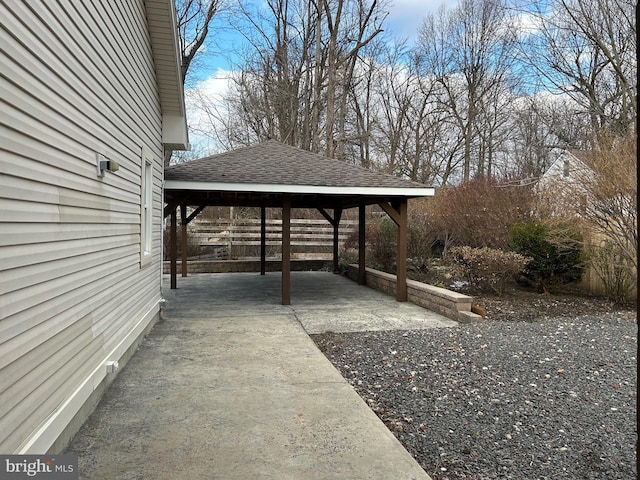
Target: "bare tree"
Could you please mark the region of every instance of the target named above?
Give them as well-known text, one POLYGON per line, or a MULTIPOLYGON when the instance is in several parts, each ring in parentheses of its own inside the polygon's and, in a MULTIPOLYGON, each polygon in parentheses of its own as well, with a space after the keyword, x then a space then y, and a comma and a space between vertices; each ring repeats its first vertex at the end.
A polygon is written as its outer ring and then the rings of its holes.
POLYGON ((542 176, 562 150, 585 150, 592 144, 589 119, 580 108, 571 98, 543 93, 522 97, 512 104, 513 117, 509 125, 510 129, 509 150, 512 160, 509 172, 510 176, 535 180, 542 176))
POLYGON ((350 96, 350 104, 352 105, 353 117, 352 124, 353 134, 350 139, 352 147, 355 153, 353 155, 353 163, 358 164, 366 168, 372 168, 374 160, 372 157, 372 141, 376 125, 375 108, 375 103, 376 99, 374 89, 380 68, 376 61, 374 55, 364 62, 360 85, 351 89, 350 96))
POLYGON ((526 37, 523 50, 524 56, 543 79, 544 84, 570 96, 582 106, 583 110, 589 117, 593 134, 607 130, 623 136, 634 123, 637 117, 637 45, 635 19, 635 3, 631 0, 555 0, 544 4, 538 11, 540 30, 526 37))
POLYGON ((378 72, 378 77, 375 87, 375 95, 378 100, 377 105, 372 105, 373 113, 377 121, 377 134, 374 139, 374 143, 378 159, 380 169, 392 174, 400 173, 403 161, 403 153, 407 148, 409 129, 407 113, 413 101, 420 101, 414 93, 415 89, 412 85, 416 80, 399 58, 403 54, 396 49, 390 52, 385 60, 386 66, 382 66, 378 72))
POLYGON ((354 74, 361 50, 382 32, 382 23, 387 14, 382 11, 382 5, 380 0, 318 0, 321 4, 329 35, 327 53, 327 101, 326 110, 327 114, 325 131, 326 139, 326 156, 344 159, 345 127, 349 94, 353 86, 354 74), (340 69, 342 77, 339 81, 338 74, 340 69))
POLYGON ((445 132, 451 127, 446 121, 449 115, 438 100, 438 92, 439 86, 432 76, 422 76, 420 70, 425 68, 422 60, 413 53, 405 51, 401 45, 388 50, 377 71, 374 88, 375 100, 372 105, 376 128, 372 134, 376 155, 379 159, 379 168, 389 173, 405 177, 425 183, 440 183, 445 174, 446 155, 450 146, 445 132))
POLYGON ((251 51, 244 57, 243 70, 246 75, 239 76, 236 83, 236 94, 243 99, 247 108, 237 112, 249 117, 254 125, 262 124, 270 127, 256 132, 260 138, 273 138, 314 151, 324 149, 327 155, 345 158, 346 146, 354 118, 350 98, 362 72, 360 53, 381 31, 383 15, 378 0, 266 0, 264 9, 254 10, 244 9, 242 13, 252 29, 244 33, 251 46, 251 51), (259 116, 265 117, 260 122, 256 121, 259 116))
POLYGON ((478 159, 475 168, 477 177, 485 175, 486 163, 479 146, 480 132, 491 128, 491 124, 482 124, 482 110, 492 105, 488 98, 505 85, 511 72, 516 42, 515 32, 511 28, 510 13, 503 0, 462 0, 454 10, 440 10, 437 15, 429 15, 420 30, 420 48, 427 63, 433 70, 443 90, 442 100, 454 118, 463 140, 463 181, 469 181, 471 174, 473 156, 478 159))
MULTIPOLYGON (((176 0, 176 6, 177 26, 179 37, 182 87, 184 87, 188 74, 189 70, 197 55, 201 50, 208 36, 210 23, 214 17, 219 11, 222 4, 223 0, 176 0)), ((166 167, 170 164, 173 150, 167 148, 164 153, 164 163, 166 167)))
POLYGON ((296 0, 267 0, 262 7, 255 9, 255 5, 241 5, 237 14, 242 17, 244 26, 239 29, 247 40, 249 47, 242 55, 241 74, 234 77, 235 90, 233 94, 242 108, 235 109, 234 113, 251 125, 258 140, 273 138, 292 145, 298 145, 308 134, 301 113, 310 106, 304 104, 309 97, 304 94, 310 66, 308 57, 313 40, 315 26, 308 7, 304 2, 296 0))
POLYGON ((191 65, 207 39, 210 24, 215 15, 219 12, 223 0, 176 0, 177 25, 178 29, 180 44, 181 68, 182 80, 184 85, 191 65))
POLYGON ((511 168, 512 173, 521 178, 533 180, 537 179, 550 167, 552 160, 550 154, 556 143, 556 138, 546 119, 544 114, 547 106, 543 99, 533 96, 520 99, 514 106, 514 118, 512 123, 511 150, 513 157, 511 168))

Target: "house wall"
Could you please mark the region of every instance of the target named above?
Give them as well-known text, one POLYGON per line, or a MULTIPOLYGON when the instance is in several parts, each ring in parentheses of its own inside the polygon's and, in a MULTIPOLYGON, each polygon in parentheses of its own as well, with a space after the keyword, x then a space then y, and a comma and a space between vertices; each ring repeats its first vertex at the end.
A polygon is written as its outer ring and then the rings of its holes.
POLYGON ((581 161, 567 150, 560 155, 539 180, 536 186, 536 190, 538 197, 538 209, 540 213, 544 215, 557 217, 566 215, 568 211, 573 212, 579 209, 584 200, 583 190, 578 183, 577 178, 586 167, 581 161))
POLYGON ((124 360, 141 336, 159 316, 161 253, 162 126, 158 91, 149 36, 144 1, 100 2, 61 0, 57 2, 0 2, 0 279, 0 453, 41 453, 63 449, 72 419, 78 415, 113 376, 106 373, 105 361, 124 360), (153 234, 151 255, 142 263, 141 240, 141 176, 145 150, 153 165, 153 234), (97 152, 120 164, 120 169, 99 179, 96 168, 97 152))

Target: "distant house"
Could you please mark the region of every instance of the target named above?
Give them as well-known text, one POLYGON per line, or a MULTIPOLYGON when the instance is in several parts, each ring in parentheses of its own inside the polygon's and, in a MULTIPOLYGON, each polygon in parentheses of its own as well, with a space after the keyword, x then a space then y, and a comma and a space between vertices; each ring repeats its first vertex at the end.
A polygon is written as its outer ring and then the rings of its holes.
POLYGON ((580 152, 564 150, 539 180, 536 187, 539 199, 539 207, 544 214, 554 216, 572 215, 584 208, 587 197, 587 193, 581 183, 590 175, 590 169, 580 157, 580 152))
POLYGON ((161 302, 161 247, 163 148, 184 149, 188 144, 173 0, 129 0, 120 2, 72 1, 16 1, 4 2, 0 10, 0 245, 0 453, 40 453, 61 451, 92 410, 117 368, 113 361, 123 365, 144 335, 159 317, 161 302))
MULTIPOLYGON (((601 215, 604 210, 600 209, 593 196, 592 185, 598 182, 595 172, 587 164, 586 153, 577 151, 564 151, 539 180, 536 186, 538 209, 541 215, 549 217, 583 216, 590 217, 601 215)), ((619 214, 617 219, 606 223, 612 228, 605 232, 597 228, 584 231, 586 248, 593 248, 611 243, 611 231, 615 232, 620 218, 619 214)), ((583 274, 582 285, 593 294, 606 294, 605 284, 601 277, 604 271, 597 272, 592 264, 583 274)), ((623 194, 616 191, 613 204, 620 206, 627 205, 636 205, 623 194)), ((611 278, 622 278, 617 272, 625 267, 611 264, 611 278)), ((631 297, 637 297, 636 288, 631 288, 630 293, 631 297)), ((636 217, 629 214, 630 219, 636 217)), ((637 276, 634 271, 633 278, 637 276)))
POLYGON ((541 183, 546 183, 553 180, 572 181, 576 181, 577 175, 581 175, 589 169, 584 160, 580 158, 585 154, 578 151, 574 151, 564 150, 553 163, 540 179, 541 183))

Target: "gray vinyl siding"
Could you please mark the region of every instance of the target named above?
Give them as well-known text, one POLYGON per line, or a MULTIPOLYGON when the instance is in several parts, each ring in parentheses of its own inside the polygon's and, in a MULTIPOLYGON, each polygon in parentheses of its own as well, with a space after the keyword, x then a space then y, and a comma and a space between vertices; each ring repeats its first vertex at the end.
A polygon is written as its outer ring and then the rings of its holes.
POLYGON ((107 359, 108 355, 142 319, 157 310, 160 297, 162 142, 161 111, 143 0, 109 2, 69 0, 32 2, 0 1, 0 251, 0 452, 9 453, 17 450, 107 359), (141 167, 143 146, 151 151, 154 161, 153 205, 154 217, 152 261, 141 267, 141 167), (120 163, 119 171, 96 177, 96 152, 120 163))

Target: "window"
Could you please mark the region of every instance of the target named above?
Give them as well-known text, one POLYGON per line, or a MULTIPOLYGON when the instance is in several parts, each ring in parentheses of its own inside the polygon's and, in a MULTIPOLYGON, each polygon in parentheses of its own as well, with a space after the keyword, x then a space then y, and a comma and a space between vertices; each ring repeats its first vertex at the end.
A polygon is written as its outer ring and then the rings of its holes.
POLYGON ((152 252, 153 230, 153 163, 151 155, 148 149, 144 147, 142 148, 141 177, 141 266, 147 263, 151 260, 152 252))

